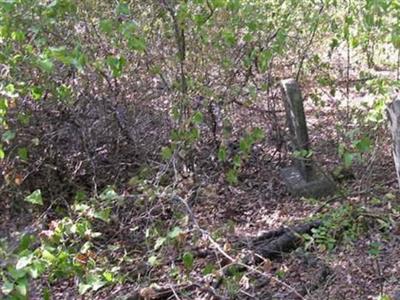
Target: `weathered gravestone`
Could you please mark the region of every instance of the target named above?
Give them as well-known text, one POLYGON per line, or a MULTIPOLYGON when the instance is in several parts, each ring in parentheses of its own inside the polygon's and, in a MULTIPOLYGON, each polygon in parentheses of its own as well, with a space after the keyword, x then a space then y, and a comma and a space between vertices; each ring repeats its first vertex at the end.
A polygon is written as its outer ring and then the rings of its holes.
POLYGON ((400 99, 398 98, 388 105, 387 109, 387 113, 389 122, 389 126, 392 134, 393 144, 393 155, 396 171, 397 178, 400 186, 400 99))
MULTIPOLYGON (((300 158, 295 158, 293 166, 281 170, 281 175, 290 193, 296 196, 315 197, 320 197, 332 194, 335 190, 335 185, 332 179, 322 172, 317 170, 310 159, 300 158)), ((304 111, 303 100, 300 89, 295 79, 287 79, 281 81, 281 87, 284 100, 287 120, 291 142, 291 147, 293 151, 309 150, 309 142, 307 126, 304 111)))

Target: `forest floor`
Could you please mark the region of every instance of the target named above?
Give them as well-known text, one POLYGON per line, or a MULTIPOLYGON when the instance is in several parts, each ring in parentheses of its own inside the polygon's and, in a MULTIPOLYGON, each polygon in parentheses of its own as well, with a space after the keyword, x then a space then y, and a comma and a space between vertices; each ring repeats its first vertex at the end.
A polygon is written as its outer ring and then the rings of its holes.
MULTIPOLYGON (((126 274, 126 282, 103 288, 87 296, 78 296, 75 279, 57 281, 51 285, 53 299, 332 299, 378 299, 379 295, 391 295, 392 299, 400 299, 400 246, 400 195, 391 152, 391 141, 385 126, 379 127, 371 138, 377 146, 371 152, 363 154, 362 160, 354 163, 349 174, 338 183, 338 192, 336 196, 318 199, 302 199, 290 196, 280 177, 280 170, 291 163, 290 155, 271 129, 265 125, 262 111, 249 108, 237 109, 237 127, 242 122, 248 124, 249 118, 267 132, 265 140, 257 145, 242 169, 237 185, 231 186, 223 179, 224 167, 217 163, 214 144, 199 144, 191 156, 197 171, 188 167, 186 172, 165 170, 167 183, 160 184, 154 201, 136 206, 135 194, 146 195, 143 190, 128 184, 133 174, 118 169, 129 155, 130 144, 124 144, 119 156, 109 163, 110 167, 104 171, 105 177, 117 176, 118 191, 129 202, 113 209, 114 219, 110 224, 95 224, 103 234, 102 240, 94 242, 98 257, 107 257, 112 266, 118 265, 122 274, 126 274), (273 260, 265 259, 260 265, 249 259, 246 270, 226 272, 245 257, 254 257, 254 253, 246 247, 247 242, 261 233, 308 222, 312 219, 329 219, 326 230, 293 251, 273 260), (176 240, 155 247, 154 243, 175 228, 180 228, 176 240), (194 257, 188 269, 182 256, 187 253, 194 257), (158 237, 148 237, 149 228, 160 228, 158 237), (169 192, 172 187, 179 200, 172 201, 169 192), (187 199, 190 203, 189 208, 182 204, 179 199, 187 199), (148 263, 151 256, 157 256, 157 263, 148 263)), ((328 172, 333 172, 341 163, 337 153, 341 129, 337 126, 349 108, 339 107, 334 97, 328 97, 324 108, 317 107, 310 101, 306 101, 306 112, 315 163, 328 172)), ((36 226, 42 231, 63 214, 50 207, 44 212, 4 205, 0 221, 0 233, 11 240, 16 237, 11 233, 20 232, 36 226)), ((56 179, 52 171, 39 173, 44 177, 33 179, 28 186, 45 186, 51 181, 64 186, 59 190, 49 193, 49 197, 58 193, 58 202, 71 201, 71 183, 77 178, 89 178, 90 171, 80 170, 80 177, 68 166, 59 177, 69 176, 71 180, 56 179)), ((33 283, 30 299, 41 299, 41 288, 47 284, 44 278, 33 283)), ((349 121, 346 130, 358 134, 369 128, 361 128, 349 121)), ((280 114, 279 126, 284 127, 284 115, 280 114)), ((349 98, 355 99, 361 96, 353 91, 349 98)), ((310 87, 304 87, 304 94, 308 94, 310 87)))

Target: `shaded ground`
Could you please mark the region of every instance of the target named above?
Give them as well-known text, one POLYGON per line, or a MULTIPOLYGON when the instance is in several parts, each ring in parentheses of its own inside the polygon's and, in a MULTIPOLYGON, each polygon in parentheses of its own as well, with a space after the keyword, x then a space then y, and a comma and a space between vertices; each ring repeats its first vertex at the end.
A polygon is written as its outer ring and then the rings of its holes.
MULTIPOLYGON (((104 288, 88 297, 77 296, 75 280, 55 282, 51 287, 54 299, 114 299, 129 296, 134 299, 302 299, 374 299, 382 293, 394 295, 399 289, 400 267, 398 260, 400 231, 399 223, 400 201, 391 155, 389 136, 384 129, 360 128, 360 132, 373 132, 377 147, 371 152, 364 154, 362 162, 355 163, 349 176, 339 183, 342 193, 334 198, 316 200, 294 198, 288 195, 279 175, 279 170, 290 162, 285 141, 283 112, 275 123, 265 123, 264 107, 259 106, 257 110, 244 108, 237 110, 236 128, 239 133, 250 118, 254 124, 261 124, 267 134, 263 143, 257 145, 243 168, 236 186, 229 186, 222 177, 228 166, 217 162, 215 144, 197 144, 197 150, 186 154, 187 170, 183 167, 175 174, 172 167, 159 162, 158 152, 167 140, 159 140, 161 130, 168 128, 168 121, 150 111, 146 122, 126 122, 132 124, 148 124, 143 127, 128 128, 122 122, 117 108, 100 123, 101 117, 107 115, 100 109, 80 108, 84 116, 93 114, 93 119, 85 118, 88 123, 80 125, 75 113, 67 114, 62 124, 57 116, 49 117, 42 145, 60 145, 59 149, 43 147, 36 154, 38 163, 29 169, 11 161, 13 177, 3 168, 4 180, 15 179, 19 172, 25 172, 22 184, 2 184, 3 195, 11 196, 19 186, 27 190, 38 186, 47 187, 45 198, 52 199, 68 212, 74 192, 83 188, 89 191, 100 190, 110 183, 115 183, 126 201, 114 210, 114 220, 108 225, 98 224, 105 236, 95 244, 98 257, 107 257, 109 261, 121 267, 121 273, 127 274, 125 284, 104 288), (354 228, 339 228, 338 231, 352 232, 351 238, 339 233, 331 251, 321 243, 309 243, 307 249, 300 248, 274 261, 265 260, 261 265, 248 264, 253 268, 231 275, 224 273, 233 264, 223 253, 235 259, 254 256, 243 244, 260 233, 303 222, 324 213, 331 214, 344 206, 358 209, 348 216, 354 228), (156 267, 148 265, 148 257, 154 253, 154 240, 147 240, 144 236, 145 231, 154 226, 169 228, 179 226, 183 231, 177 244, 166 245, 156 251, 161 263, 156 267), (128 181, 143 170, 143 165, 156 172, 148 176, 158 178, 160 193, 150 202, 139 200, 148 196, 145 187, 131 186, 128 181), (193 270, 188 272, 183 268, 182 254, 189 250, 195 257, 193 270), (183 198, 188 196, 191 212, 178 201, 172 201, 175 194, 183 198), (195 222, 217 242, 220 249, 196 229, 195 222), (206 265, 213 265, 212 274, 204 275, 206 265), (73 143, 70 136, 80 136, 82 142, 73 143), (118 250, 111 250, 110 245, 118 245, 118 250)), ((331 99, 323 109, 314 107, 311 102, 307 102, 307 114, 315 161, 326 170, 333 171, 341 164, 337 154, 338 140, 344 141, 341 129, 336 126, 346 113, 331 99)), ((26 229, 29 224, 43 224, 38 230, 46 229, 52 220, 60 219, 60 212, 50 207, 42 216, 24 207, 3 201, 0 232, 11 240, 13 232, 26 229), (32 214, 32 219, 21 218, 21 214, 32 214)), ((45 280, 32 284, 31 299, 39 299, 45 280)), ((122 107, 123 118, 138 120, 138 116, 122 107)), ((29 128, 24 131, 29 142, 38 132, 30 134, 29 128)), ((346 129, 358 129, 349 122, 346 129)))

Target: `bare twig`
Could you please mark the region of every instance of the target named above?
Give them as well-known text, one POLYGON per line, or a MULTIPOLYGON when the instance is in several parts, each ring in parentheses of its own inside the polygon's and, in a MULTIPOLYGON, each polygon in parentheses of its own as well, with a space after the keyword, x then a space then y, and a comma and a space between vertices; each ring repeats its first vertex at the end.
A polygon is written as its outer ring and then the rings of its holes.
POLYGON ((242 262, 239 260, 234 258, 227 253, 223 249, 211 236, 208 231, 205 230, 200 227, 193 213, 186 200, 178 196, 176 197, 182 202, 186 209, 196 229, 214 246, 217 251, 230 261, 235 264, 253 272, 253 273, 257 274, 274 281, 288 289, 296 295, 300 299, 306 299, 301 295, 292 287, 283 281, 272 275, 262 272, 251 266, 242 262))

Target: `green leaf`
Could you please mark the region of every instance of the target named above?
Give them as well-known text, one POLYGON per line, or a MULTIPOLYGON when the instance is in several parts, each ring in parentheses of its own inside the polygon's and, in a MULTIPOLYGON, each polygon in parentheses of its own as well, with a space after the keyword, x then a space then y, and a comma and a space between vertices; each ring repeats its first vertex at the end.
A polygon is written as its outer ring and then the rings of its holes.
POLYGON ((36 205, 43 205, 42 194, 41 196, 41 191, 42 190, 38 189, 36 190, 24 199, 27 202, 29 202, 36 205))
POLYGON ((0 160, 3 160, 5 157, 5 153, 1 145, 0 146, 0 160))
POLYGON ((110 218, 111 208, 107 208, 99 211, 95 211, 93 215, 94 217, 103 221, 107 223, 111 222, 110 221, 110 218))
POLYGON ((16 134, 15 131, 9 130, 5 132, 4 132, 2 136, 2 141, 7 142, 7 143, 11 141, 15 138, 16 134))
POLYGON ((130 14, 130 10, 129 7, 127 3, 119 3, 116 9, 117 16, 118 15, 123 15, 128 16, 130 14))
POLYGON ((86 242, 82 245, 82 246, 80 250, 81 253, 87 253, 90 249, 92 247, 92 243, 88 241, 86 242))
POLYGON ((201 112, 197 112, 193 115, 192 120, 193 124, 196 125, 200 125, 203 121, 203 114, 201 112))
POLYGON ((151 265, 149 266, 153 266, 153 267, 158 265, 158 260, 156 256, 152 256, 148 258, 148 263, 151 265))
POLYGON ((42 253, 42 258, 51 263, 55 261, 56 259, 56 258, 51 252, 47 250, 43 250, 42 253))
POLYGON ((112 186, 108 186, 100 195, 100 199, 106 201, 112 201, 121 199, 121 196, 117 194, 113 187, 112 186))
POLYGON ((231 31, 224 31, 222 34, 225 41, 228 45, 232 47, 233 46, 236 44, 236 38, 235 34, 231 31))
POLYGON ((154 250, 158 250, 165 242, 167 239, 164 237, 159 237, 156 241, 155 245, 154 246, 154 250))
POLYGON ((47 287, 45 287, 43 291, 43 299, 46 300, 51 300, 51 292, 49 288, 47 287))
POLYGON ((18 259, 20 260, 17 261, 16 268, 18 270, 20 270, 24 268, 30 264, 31 264, 33 257, 33 255, 27 255, 29 256, 24 256, 18 259))
POLYGON ((176 227, 173 228, 168 234, 168 238, 174 239, 178 237, 182 232, 182 229, 181 228, 176 226, 176 227))
POLYGON ((144 39, 139 37, 133 36, 128 38, 128 47, 133 50, 136 50, 140 52, 144 52, 146 49, 146 43, 144 39))
POLYGON ((251 134, 252 137, 254 142, 262 140, 264 137, 265 136, 263 130, 257 127, 255 128, 254 128, 251 134))
POLYGON ((43 58, 36 61, 37 65, 41 70, 45 72, 50 73, 53 71, 54 67, 54 63, 48 58, 43 58))
POLYGON ((203 270, 203 275, 205 275, 212 274, 215 270, 214 266, 211 264, 207 264, 205 268, 203 270))
POLYGON ((362 138, 364 139, 358 140, 355 144, 355 148, 356 146, 357 150, 363 153, 370 151, 370 150, 372 146, 372 141, 367 137, 362 138))
POLYGON ((20 159, 24 161, 28 160, 28 151, 26 147, 21 147, 23 148, 19 148, 18 151, 18 155, 20 159))
POLYGON ((225 146, 221 146, 218 151, 218 159, 223 162, 226 161, 227 155, 227 150, 225 146))
POLYGON ((31 93, 32 97, 35 101, 40 101, 38 100, 42 99, 44 92, 43 88, 39 87, 34 87, 31 89, 31 93))
POLYGON ((100 30, 103 32, 108 34, 112 32, 113 28, 113 24, 112 20, 101 20, 99 24, 100 30))
POLYGON ((193 254, 189 252, 185 252, 182 257, 183 263, 185 267, 187 270, 191 270, 193 268, 194 260, 193 254))
POLYGON ((271 61, 273 55, 271 51, 269 50, 264 50, 266 51, 262 51, 259 55, 259 60, 260 64, 259 64, 261 72, 265 72, 266 71, 268 66, 269 66, 269 62, 271 61))
POLYGON ((168 160, 172 158, 173 153, 170 147, 163 147, 161 151, 161 155, 164 160, 168 160))
POLYGON ((236 185, 238 182, 237 171, 235 169, 231 169, 227 172, 226 177, 226 178, 229 184, 234 185, 236 185))
POLYGON ((26 278, 21 278, 17 283, 15 287, 15 289, 19 295, 25 297, 27 296, 28 286, 28 282, 26 278))
POLYGON ((5 281, 2 286, 1 290, 4 295, 7 295, 11 293, 14 289, 14 284, 12 282, 6 281, 5 281))
POLYGON ((84 294, 92 288, 93 287, 89 284, 81 283, 79 283, 78 287, 78 291, 80 295, 83 295, 84 294))
POLYGON ((110 69, 114 77, 118 77, 122 75, 122 72, 124 67, 126 63, 126 61, 124 57, 117 57, 109 56, 106 60, 106 62, 110 69))
POLYGON ((14 267, 16 266, 10 266, 8 269, 8 271, 13 279, 17 280, 25 277, 27 273, 27 271, 26 269, 22 269, 18 270, 14 267))
POLYGON ((114 277, 113 273, 108 271, 104 271, 102 275, 103 275, 104 279, 108 282, 109 282, 109 283, 114 281, 114 277))
POLYGON ((106 283, 106 282, 102 280, 101 279, 99 276, 95 276, 96 279, 94 280, 90 283, 93 291, 97 291, 98 290, 107 284, 106 283))
POLYGON ((343 160, 345 168, 350 168, 352 165, 354 158, 355 157, 353 153, 347 152, 346 151, 343 155, 343 160))

